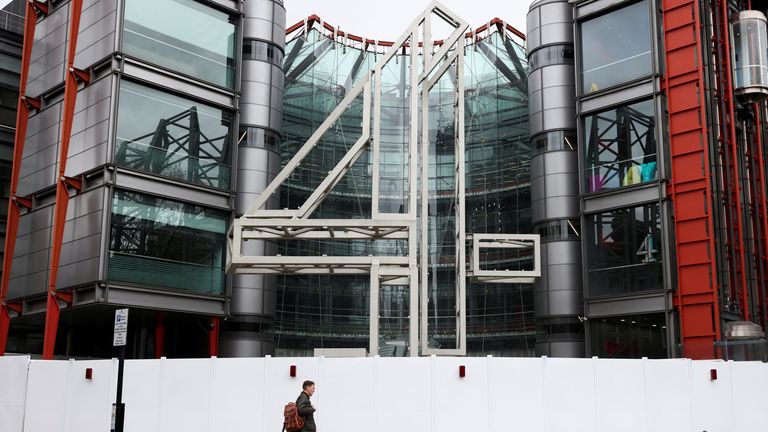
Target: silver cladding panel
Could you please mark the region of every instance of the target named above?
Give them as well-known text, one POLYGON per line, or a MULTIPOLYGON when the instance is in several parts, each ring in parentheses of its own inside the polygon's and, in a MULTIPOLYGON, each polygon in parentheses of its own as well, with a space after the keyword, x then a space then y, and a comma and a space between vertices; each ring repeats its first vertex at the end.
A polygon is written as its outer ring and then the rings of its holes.
POLYGON ((532 158, 531 168, 532 184, 532 220, 541 221, 554 219, 577 218, 579 212, 578 191, 578 153, 573 151, 557 151, 540 154, 532 158))
MULTIPOLYGON (((262 148, 241 146, 238 151, 238 170, 237 174, 238 182, 237 194, 235 206, 236 215, 242 215, 250 205, 267 186, 272 179, 279 173, 281 166, 279 154, 274 151, 262 148)), ((275 198, 274 206, 278 206, 277 198, 275 198)))
POLYGON ((61 101, 30 117, 28 121, 28 126, 19 177, 18 196, 27 196, 38 190, 52 186, 55 178, 58 154, 58 144, 60 132, 61 101))
POLYGON ((557 241, 541 243, 542 265, 542 275, 534 290, 535 294, 534 298, 536 315, 538 317, 571 316, 580 313, 582 309, 581 272, 581 247, 579 241, 557 241))
MULTIPOLYGON (((242 62, 241 77, 240 126, 268 129, 279 133, 282 129, 284 76, 283 68, 266 61, 245 58, 242 62)), ((280 155, 270 149, 238 146, 237 177, 235 211, 237 215, 242 214, 277 175, 281 167, 280 155)), ((232 297, 230 312, 235 316, 260 316, 269 320, 274 316, 276 301, 276 280, 274 276, 254 275, 234 275, 232 285, 232 297)), ((285 43, 285 8, 274 0, 249 0, 244 2, 243 38, 256 39, 272 43, 284 51, 285 43)), ((230 357, 261 356, 273 353, 274 347, 271 337, 258 332, 224 332, 220 344, 221 355, 230 357)), ((265 256, 275 254, 273 245, 263 242, 249 242, 248 248, 261 249, 255 252, 265 256)), ((267 204, 267 208, 276 208, 279 203, 276 197, 267 204)))
POLYGON ((572 28, 573 14, 572 7, 567 0, 554 0, 550 1, 544 1, 533 4, 527 16, 527 49, 529 54, 540 47, 553 44, 573 44, 573 32, 572 28))
POLYGON ((75 68, 86 69, 114 52, 117 22, 117 1, 111 0, 84 0, 83 3, 77 49, 75 59, 75 68))
POLYGON ((574 358, 585 357, 586 354, 585 349, 585 345, 583 341, 570 341, 564 340, 562 341, 553 341, 538 343, 536 345, 536 353, 539 355, 551 357, 561 357, 574 358))
POLYGON ((240 122, 241 126, 255 126, 280 131, 282 122, 283 87, 284 73, 281 68, 266 61, 254 60, 243 60, 242 65, 242 79, 240 105, 241 113, 240 122))
MULTIPOLYGON (((69 203, 64 231, 57 286, 62 287, 81 285, 98 280, 100 249, 103 238, 102 228, 104 215, 104 189, 99 187, 72 197, 69 203)), ((9 298, 17 298, 42 293, 47 290, 48 267, 50 248, 53 206, 49 205, 21 217, 10 284, 9 298)))
POLYGON ((271 42, 277 45, 282 49, 285 45, 285 38, 286 14, 284 6, 272 0, 248 0, 243 3, 244 14, 243 27, 243 38, 253 38, 271 42))
POLYGON ((574 66, 566 64, 556 64, 542 67, 530 73, 527 80, 529 96, 529 114, 530 132, 532 136, 547 130, 570 129, 576 129, 575 111, 576 113, 574 66))
MULTIPOLYGON (((72 130, 66 174, 70 176, 81 174, 103 165, 107 162, 109 142, 109 119, 111 111, 111 89, 115 79, 110 75, 84 88, 78 93, 72 130)), ((30 117, 24 150, 18 190, 20 196, 29 195, 54 185, 58 164, 58 153, 60 137, 62 102, 57 102, 30 117)))
MULTIPOLYGON (((583 307, 581 245, 578 240, 556 240, 541 242, 542 276, 536 283, 534 289, 534 307, 537 320, 545 322, 552 317, 573 317, 582 313, 583 307)), ((578 152, 570 150, 557 150, 538 154, 531 159, 531 170, 532 218, 534 225, 548 220, 579 219, 579 191, 578 152)), ((531 137, 548 132, 561 131, 576 132, 576 102, 575 71, 573 63, 543 64, 528 75, 529 109, 529 125, 531 137)), ((529 60, 538 48, 552 45, 573 46, 573 9, 567 0, 546 0, 533 3, 527 18, 528 33, 527 38, 529 60)), ((548 337, 536 345, 537 354, 558 357, 582 357, 585 352, 585 341, 580 334, 558 336, 562 340, 552 340, 548 337)))
POLYGON ((63 81, 64 74, 67 40, 67 28, 69 8, 69 4, 54 10, 48 17, 38 21, 36 26, 27 85, 27 95, 37 96, 49 90, 63 81))
POLYGON ((274 342, 271 336, 266 336, 262 333, 241 331, 222 332, 219 342, 219 357, 262 357, 266 355, 271 355, 274 351, 274 342))

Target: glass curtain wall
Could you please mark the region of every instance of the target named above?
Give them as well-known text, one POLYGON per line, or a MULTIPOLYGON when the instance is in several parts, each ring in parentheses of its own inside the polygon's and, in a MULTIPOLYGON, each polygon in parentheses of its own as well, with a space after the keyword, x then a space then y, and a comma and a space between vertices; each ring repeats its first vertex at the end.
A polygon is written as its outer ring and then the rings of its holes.
MULTIPOLYGON (((528 126, 525 55, 521 47, 496 33, 465 49, 466 220, 469 233, 531 233, 528 126)), ((275 325, 277 354, 310 355, 312 347, 368 347, 368 276, 280 276, 275 325)), ((296 37, 287 44, 285 57, 284 140, 278 147, 285 164, 364 73, 370 70, 378 58, 374 53, 334 43, 313 29, 306 35, 296 37)), ((452 349, 454 343, 455 259, 454 216, 451 209, 454 179, 454 144, 453 78, 448 72, 430 92, 430 152, 427 158, 430 172, 430 238, 434 276, 430 282, 430 346, 452 349)), ((469 354, 533 355, 535 332, 531 286, 478 284, 467 283, 469 354)), ((408 56, 398 55, 383 68, 383 86, 380 185, 380 212, 399 213, 407 212, 407 149, 410 125, 408 76, 410 66, 408 56)), ((281 208, 298 208, 361 135, 362 98, 358 99, 325 135, 281 189, 281 208)), ((365 153, 312 216, 318 218, 368 218, 371 214, 371 165, 365 153)), ((408 336, 408 287, 383 286, 381 295, 380 326, 382 355, 399 355, 408 336)), ((280 245, 283 254, 340 255, 399 255, 407 253, 405 241, 371 242, 294 241, 280 245)), ((497 265, 514 269, 531 265, 531 256, 493 256, 497 265)))
POLYGON ((155 288, 186 291, 199 294, 224 295, 225 279, 224 269, 228 213, 140 193, 116 190, 112 204, 110 248, 108 262, 108 277, 110 281, 155 288))
POLYGON ((123 51, 127 54, 156 65, 229 89, 234 89, 234 83, 236 19, 228 14, 193 0, 126 0, 125 5, 123 41, 123 51))
POLYGON ((652 58, 651 39, 650 19, 648 0, 644 0, 583 22, 580 27, 582 52, 581 57, 582 94, 588 94, 599 91, 651 75, 653 66, 652 58))
POLYGON ((229 190, 231 170, 230 161, 233 116, 231 112, 123 79, 120 83, 115 164, 137 170, 190 183, 223 190, 229 190))

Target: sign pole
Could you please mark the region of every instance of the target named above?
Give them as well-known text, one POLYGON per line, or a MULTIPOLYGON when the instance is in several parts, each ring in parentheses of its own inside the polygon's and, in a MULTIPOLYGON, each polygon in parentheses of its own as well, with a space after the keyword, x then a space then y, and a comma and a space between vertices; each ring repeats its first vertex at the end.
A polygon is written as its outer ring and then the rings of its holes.
POLYGON ((113 407, 112 425, 111 432, 123 432, 124 426, 125 405, 122 401, 123 375, 124 371, 125 347, 127 339, 128 317, 128 309, 116 309, 115 314, 113 345, 116 348, 118 360, 118 369, 117 386, 116 401, 113 407))

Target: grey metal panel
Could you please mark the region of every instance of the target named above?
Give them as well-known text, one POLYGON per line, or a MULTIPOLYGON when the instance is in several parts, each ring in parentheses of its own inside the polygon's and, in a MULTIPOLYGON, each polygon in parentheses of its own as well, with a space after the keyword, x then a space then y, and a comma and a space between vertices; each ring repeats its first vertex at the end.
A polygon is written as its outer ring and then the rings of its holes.
POLYGON ((110 285, 107 291, 107 302, 113 304, 142 307, 146 308, 195 313, 211 315, 225 315, 225 302, 223 298, 209 298, 194 296, 188 296, 177 293, 172 293, 165 291, 157 291, 137 289, 114 285, 110 285))
POLYGON ((553 108, 555 109, 546 110, 542 112, 543 120, 543 130, 572 129, 575 127, 575 118, 573 114, 573 109, 567 108, 553 108))
POLYGON ((27 158, 23 158, 18 187, 18 194, 21 196, 29 195, 40 190, 51 186, 55 184, 57 157, 57 150, 58 146, 55 144, 27 158))
MULTIPOLYGON (((245 1, 243 5, 243 11, 247 20, 254 19, 256 18, 271 21, 273 20, 273 15, 276 4, 272 1, 268 1, 252 0, 250 1, 245 1)), ((249 34, 245 32, 247 38, 249 34)))
POLYGON ((262 357, 267 355, 271 355, 274 351, 274 342, 271 335, 267 334, 254 332, 233 331, 223 333, 220 338, 219 347, 221 357, 262 357))
POLYGON ((544 201, 545 209, 545 219, 563 219, 575 217, 573 212, 577 213, 578 205, 578 196, 565 195, 567 196, 555 197, 547 196, 544 201))
POLYGON ((214 3, 225 8, 230 9, 230 11, 234 13, 238 11, 238 2, 234 0, 206 0, 209 2, 214 3))
MULTIPOLYGON (((62 243, 60 265, 67 265, 90 259, 98 258, 99 247, 101 240, 101 232, 97 234, 62 243)), ((85 277, 95 281, 98 267, 93 274, 85 277)), ((94 214, 98 217, 93 218, 96 222, 100 222, 100 214, 94 214)), ((67 285, 59 285, 63 287, 67 285)))
POLYGON ((611 106, 630 103, 630 101, 646 97, 651 97, 654 93, 654 80, 650 78, 646 80, 622 89, 605 94, 598 95, 585 100, 582 99, 580 105, 580 114, 595 111, 599 111, 611 106))
MULTIPOLYGON (((29 295, 42 294, 47 291, 47 284, 48 274, 47 270, 27 274, 21 277, 14 278, 12 273, 9 283, 8 299, 14 299, 21 298, 29 295)), ((47 257, 47 250, 45 253, 41 253, 35 259, 46 261, 47 257)), ((15 261, 13 265, 17 265, 15 261)))
POLYGON ((652 295, 617 298, 606 300, 588 300, 586 304, 586 315, 590 318, 595 318, 609 316, 637 314, 655 312, 662 312, 666 310, 667 304, 672 305, 671 301, 665 302, 665 298, 666 294, 662 293, 652 295))
POLYGON ((260 39, 268 41, 276 40, 273 29, 273 24, 271 19, 247 18, 249 19, 244 20, 244 37, 260 39))
POLYGON ((560 23, 554 24, 542 25, 539 29, 541 33, 540 45, 543 46, 565 42, 572 42, 573 38, 573 33, 571 28, 560 23))
POLYGON ((584 213, 594 213, 616 208, 628 207, 645 203, 658 201, 660 198, 660 193, 659 186, 655 183, 650 183, 646 185, 633 187, 630 189, 620 189, 615 192, 602 195, 592 195, 584 197, 584 213))
POLYGON ((262 280, 267 276, 261 275, 235 275, 233 284, 231 313, 237 315, 262 315, 270 317, 274 316, 275 310, 275 305, 273 301, 268 301, 268 299, 274 300, 275 283, 266 283, 262 280))
POLYGON ((77 52, 75 60, 75 66, 82 69, 90 67, 95 62, 113 53, 116 28, 117 1, 96 0, 88 2, 84 2, 79 34, 77 52))
MULTIPOLYGON (((567 27, 570 27, 573 20, 573 14, 571 5, 567 2, 552 2, 540 5, 540 22, 542 26, 553 24, 559 24, 561 25, 566 24, 567 27)), ((565 40, 571 42, 573 40, 565 40)))
POLYGON ((583 2, 576 7, 576 15, 577 19, 583 18, 591 14, 599 12, 607 8, 623 3, 631 3, 635 0, 601 0, 599 1, 587 2, 583 2))
MULTIPOLYGON (((46 108, 42 111, 29 117, 27 135, 27 139, 36 134, 40 133, 41 131, 59 123, 61 115, 61 103, 57 103, 46 108)), ((29 144, 25 144, 25 149, 26 149, 29 144)))
POLYGON ((172 199, 193 202, 203 206, 212 207, 229 210, 229 195, 220 193, 210 190, 194 187, 187 184, 182 185, 169 182, 161 181, 150 176, 123 170, 118 170, 115 176, 115 185, 119 187, 141 191, 150 191, 155 195, 172 199))
POLYGON ((272 124, 270 121, 271 113, 273 112, 268 105, 261 105, 243 102, 241 105, 241 125, 250 125, 268 127, 272 124))
MULTIPOLYGON (((17 236, 17 242, 14 251, 14 260, 27 255, 49 249, 50 244, 51 234, 50 224, 48 227, 30 232, 26 234, 17 236)), ((20 268, 15 265, 18 263, 14 262, 14 273, 15 275, 20 268)))
POLYGON ((67 22, 69 11, 69 5, 55 9, 48 17, 37 23, 31 57, 27 91, 31 95, 38 95, 48 90, 63 81, 64 75, 64 65, 66 52, 67 30, 67 22))
MULTIPOLYGON (((103 188, 92 189, 75 196, 70 201, 67 210, 66 220, 68 224, 75 219, 95 213, 104 209, 104 199, 103 188)), ((86 236, 100 231, 100 226, 94 227, 92 231, 86 231, 82 236, 86 236)), ((64 238, 67 242, 67 229, 65 229, 64 238)))
POLYGON ((586 355, 584 341, 580 339, 581 340, 563 341, 554 341, 548 342, 549 348, 548 356, 553 357, 570 358, 579 357, 583 357, 586 355))
POLYGON ((579 192, 578 187, 578 182, 573 182, 573 173, 548 173, 544 176, 546 195, 548 197, 571 196, 578 196, 579 192))
MULTIPOLYGON (((575 108, 574 86, 547 86, 542 91, 543 105, 543 109, 562 108, 567 108, 574 112, 575 108)), ((547 67, 546 69, 551 69, 547 67)))
MULTIPOLYGON (((66 171, 66 175, 71 176, 76 176, 85 172, 92 170, 96 167, 101 166, 107 163, 109 145, 107 142, 75 155, 69 156, 66 171)), ((103 129, 107 129, 105 126, 103 129)))
MULTIPOLYGON (((557 64, 553 65, 549 65, 541 68, 541 72, 542 88, 546 88, 556 86, 572 87, 575 86, 574 69, 574 65, 562 64, 557 64)), ((575 99, 575 92, 570 95, 575 99)), ((562 89, 565 91, 574 91, 572 90, 562 89)))
MULTIPOLYGON (((99 258, 93 258, 85 260, 78 261, 68 265, 60 265, 57 275, 57 287, 70 287, 95 282, 98 280, 99 258)), ((64 246, 62 246, 62 255, 64 250, 64 246)))
POLYGON ((242 78, 243 82, 258 82, 273 85, 273 81, 277 75, 283 75, 282 70, 268 62, 255 60, 246 60, 242 62, 242 78))
POLYGON ((578 153, 575 151, 553 151, 540 154, 533 158, 535 160, 541 161, 542 167, 547 174, 564 173, 574 174, 578 173, 578 153))
POLYGON ((257 104, 269 106, 270 105, 271 89, 271 85, 268 83, 248 81, 243 80, 241 90, 243 99, 247 100, 249 104, 257 104))
POLYGON ((164 87, 173 91, 184 93, 190 96, 203 99, 215 104, 231 108, 235 108, 234 103, 234 97, 231 92, 202 84, 198 82, 193 83, 189 80, 182 77, 171 77, 167 73, 158 71, 147 65, 143 65, 136 63, 130 59, 126 59, 123 71, 126 75, 151 82, 164 87))

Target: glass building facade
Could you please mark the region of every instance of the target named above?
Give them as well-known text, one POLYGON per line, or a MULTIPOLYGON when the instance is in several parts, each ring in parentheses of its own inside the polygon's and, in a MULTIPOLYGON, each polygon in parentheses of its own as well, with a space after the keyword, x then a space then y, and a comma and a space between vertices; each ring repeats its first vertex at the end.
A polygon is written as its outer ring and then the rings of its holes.
MULTIPOLYGON (((521 46, 503 34, 493 33, 465 49, 464 73, 465 95, 466 233, 531 233, 530 167, 531 148, 529 142, 525 52, 521 46)), ((311 355, 312 348, 333 347, 368 347, 368 276, 279 276, 275 322, 275 355, 311 355)), ((454 182, 454 79, 447 73, 430 92, 429 154, 429 241, 430 259, 428 333, 430 347, 455 348, 455 217, 451 213, 454 182)), ((375 65, 377 54, 333 41, 314 29, 287 42, 284 61, 285 79, 283 138, 278 150, 285 164, 351 89, 353 83, 375 65)), ((534 355, 535 323, 533 313, 533 294, 531 285, 473 283, 467 280, 467 313, 468 355, 534 355)), ((398 54, 383 68, 379 208, 382 213, 405 213, 408 206, 407 151, 410 128, 409 56, 398 54)), ((302 204, 361 135, 362 105, 361 97, 353 103, 282 186, 280 208, 295 208, 302 204)), ((367 154, 362 156, 311 217, 318 218, 370 218, 372 166, 367 154)), ((382 355, 393 355, 407 341, 409 304, 408 287, 384 286, 380 295, 380 343, 382 355)), ((403 241, 305 241, 280 243, 280 253, 288 255, 403 255, 407 251, 403 241)), ((508 254, 484 255, 482 267, 530 269, 531 257, 508 254)))

